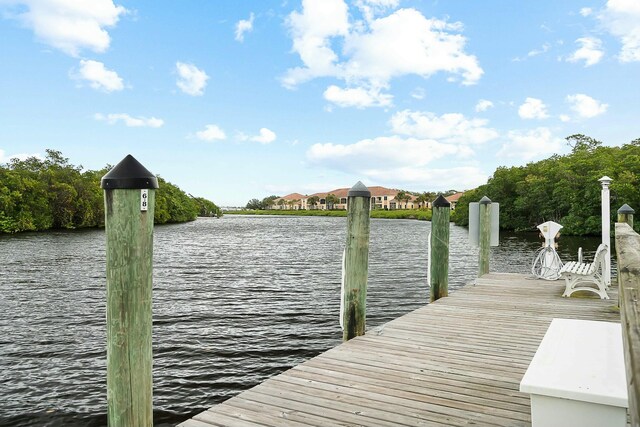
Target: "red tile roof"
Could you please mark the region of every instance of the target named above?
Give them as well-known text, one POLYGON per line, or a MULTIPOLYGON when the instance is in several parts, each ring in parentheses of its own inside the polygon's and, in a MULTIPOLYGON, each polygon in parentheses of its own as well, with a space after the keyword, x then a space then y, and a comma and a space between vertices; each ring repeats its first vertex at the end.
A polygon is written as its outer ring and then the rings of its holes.
POLYGON ((392 196, 396 196, 399 191, 400 190, 391 189, 379 186, 368 187, 371 193, 371 195, 376 197, 379 196, 385 196, 383 195, 392 196))
POLYGON ((444 198, 449 202, 457 202, 459 199, 464 193, 463 192, 459 192, 447 197, 444 198))
POLYGON ((329 194, 333 194, 338 197, 340 198, 344 198, 347 197, 347 194, 349 190, 348 188, 338 188, 340 189, 335 189, 328 192, 327 195, 329 194))
POLYGON ((293 200, 302 199, 306 199, 308 196, 300 194, 301 193, 291 193, 280 198, 278 199, 293 200))

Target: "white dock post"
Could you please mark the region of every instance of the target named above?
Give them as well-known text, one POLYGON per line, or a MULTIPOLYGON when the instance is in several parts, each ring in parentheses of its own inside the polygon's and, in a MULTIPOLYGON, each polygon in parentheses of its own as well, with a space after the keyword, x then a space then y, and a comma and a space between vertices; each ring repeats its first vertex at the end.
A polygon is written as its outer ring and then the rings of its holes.
POLYGON ((608 176, 604 176, 598 180, 602 184, 601 199, 602 232, 602 244, 606 245, 607 249, 605 256, 604 282, 606 287, 611 286, 611 253, 610 230, 610 197, 609 186, 612 181, 608 176))

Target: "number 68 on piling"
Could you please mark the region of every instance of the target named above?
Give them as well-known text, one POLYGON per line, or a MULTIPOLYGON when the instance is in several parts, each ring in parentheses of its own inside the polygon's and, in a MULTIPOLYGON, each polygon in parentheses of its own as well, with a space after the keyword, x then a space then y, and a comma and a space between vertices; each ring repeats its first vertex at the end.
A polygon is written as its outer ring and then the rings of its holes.
POLYGON ((148 189, 141 189, 140 209, 142 211, 147 211, 148 209, 148 189))

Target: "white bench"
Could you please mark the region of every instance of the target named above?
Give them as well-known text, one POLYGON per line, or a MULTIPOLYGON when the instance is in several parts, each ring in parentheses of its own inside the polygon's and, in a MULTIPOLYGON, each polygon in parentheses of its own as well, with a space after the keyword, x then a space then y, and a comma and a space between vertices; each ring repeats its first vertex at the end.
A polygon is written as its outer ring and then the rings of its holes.
POLYGON ((583 263, 581 259, 564 264, 560 271, 560 276, 565 279, 565 290, 562 297, 568 297, 574 292, 583 290, 593 292, 599 295, 603 299, 610 299, 606 292, 606 284, 604 279, 605 257, 607 254, 607 246, 601 243, 597 250, 592 263, 583 263))
POLYGON ((565 427, 569 426, 592 427, 607 427, 626 426, 628 401, 621 328, 617 323, 554 318, 520 384, 520 391, 531 394, 531 407, 532 427, 565 427))

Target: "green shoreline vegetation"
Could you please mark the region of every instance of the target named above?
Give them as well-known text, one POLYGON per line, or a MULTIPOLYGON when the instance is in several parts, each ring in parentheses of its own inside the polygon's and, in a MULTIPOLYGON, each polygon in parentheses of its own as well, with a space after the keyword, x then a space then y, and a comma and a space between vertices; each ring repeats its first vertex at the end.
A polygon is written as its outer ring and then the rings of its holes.
MULTIPOLYGON (((30 157, 24 160, 12 159, 6 164, 0 164, 0 233, 13 233, 25 231, 39 231, 53 229, 70 229, 104 227, 104 198, 100 183, 101 179, 112 167, 108 166, 100 170, 83 170, 82 166, 74 166, 58 151, 46 149, 47 157, 43 160, 36 157, 30 157)), ((158 177, 159 188, 156 192, 156 202, 154 222, 158 224, 183 222, 195 220, 199 216, 221 216, 222 212, 214 203, 203 198, 192 197, 170 182, 158 177)))
MULTIPOLYGON (((546 159, 521 166, 497 168, 486 184, 465 192, 452 212, 451 220, 458 225, 468 226, 468 204, 486 196, 500 204, 500 229, 515 231, 534 231, 537 224, 552 220, 564 225, 563 235, 598 235, 601 231, 599 178, 606 175, 613 179, 611 186, 611 212, 614 220, 617 208, 625 204, 640 210, 640 137, 622 146, 603 146, 601 142, 585 135, 577 134, 565 138, 572 151, 566 155, 554 155, 546 159)), ((0 164, 0 233, 97 227, 104 227, 104 205, 100 179, 109 170, 110 166, 94 171, 70 164, 59 151, 47 150, 45 161, 33 156, 25 160, 11 159, 8 164, 0 164)), ((155 222, 159 224, 190 221, 199 216, 221 216, 222 212, 212 201, 188 195, 174 185, 159 177, 160 186, 156 194, 155 222)), ((277 197, 271 196, 259 201, 253 198, 248 205, 258 208, 227 212, 231 214, 317 216, 346 216, 345 210, 265 210, 277 197)), ((431 209, 401 210, 376 210, 371 211, 371 218, 431 220, 431 209)), ((633 227, 640 231, 640 221, 633 227)))
MULTIPOLYGON (((468 203, 478 201, 485 195, 493 201, 500 203, 500 227, 505 230, 522 231, 533 231, 537 225, 550 220, 563 225, 562 233, 566 235, 601 235, 601 185, 598 180, 605 175, 613 179, 610 185, 612 224, 616 221, 616 210, 625 203, 636 210, 640 209, 640 138, 620 146, 603 146, 602 142, 581 134, 576 134, 565 138, 572 151, 566 155, 557 155, 519 167, 499 167, 484 185, 464 193, 452 214, 452 219, 457 225, 468 226, 468 203)), ((636 222, 634 228, 640 231, 640 222, 636 222)))
MULTIPOLYGON (((269 215, 292 216, 318 216, 343 217, 347 216, 347 210, 255 210, 245 209, 247 210, 228 211, 224 214, 239 215, 269 215)), ((395 219, 413 219, 431 221, 431 209, 395 210, 391 210, 373 209, 370 214, 370 218, 395 219)))

